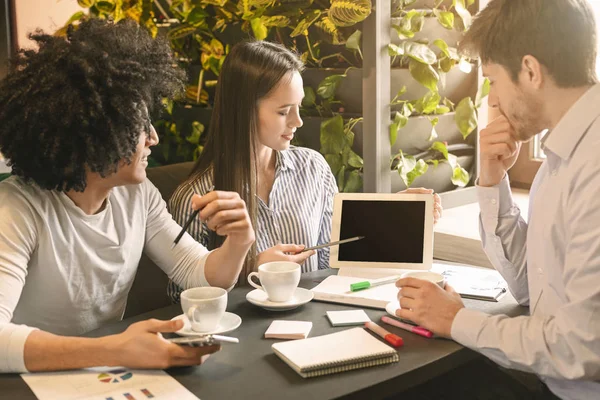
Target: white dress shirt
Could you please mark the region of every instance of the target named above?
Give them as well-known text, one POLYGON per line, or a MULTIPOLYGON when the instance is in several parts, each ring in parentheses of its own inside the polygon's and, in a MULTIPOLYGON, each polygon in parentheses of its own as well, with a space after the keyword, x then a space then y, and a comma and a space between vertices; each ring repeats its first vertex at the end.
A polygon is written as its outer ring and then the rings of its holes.
POLYGON ((129 291, 133 283, 142 251, 146 253, 171 279, 184 287, 208 286, 204 273, 204 265, 209 251, 186 234, 175 248, 171 250, 171 244, 181 229, 169 214, 158 190, 147 180, 141 184, 116 187, 112 190, 102 211, 93 215, 87 215, 62 192, 41 189, 16 177, 12 177, 0 183, 0 372, 25 372, 24 355, 25 342, 33 327, 61 335, 78 335, 122 318, 129 291))
POLYGON ((544 151, 547 157, 536 176, 530 192, 529 221, 525 222, 512 198, 507 177, 496 187, 477 187, 480 206, 480 231, 485 252, 494 266, 508 282, 510 290, 520 304, 529 306, 531 315, 513 318, 489 315, 474 310, 462 309, 457 315, 452 326, 452 336, 454 340, 483 354, 502 366, 535 373, 545 382, 553 393, 564 399, 600 399, 600 118, 600 85, 595 85, 582 96, 544 139, 544 151))

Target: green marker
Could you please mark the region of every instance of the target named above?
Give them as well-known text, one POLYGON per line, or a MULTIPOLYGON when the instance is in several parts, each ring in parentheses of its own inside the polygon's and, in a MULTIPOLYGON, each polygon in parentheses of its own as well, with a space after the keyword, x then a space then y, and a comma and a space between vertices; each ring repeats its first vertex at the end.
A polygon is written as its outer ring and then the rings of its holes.
POLYGON ((350 285, 350 291, 354 292, 366 289, 377 286, 385 285, 386 284, 393 283, 399 279, 400 279, 400 276, 390 276, 392 277, 387 277, 373 280, 354 283, 350 285))

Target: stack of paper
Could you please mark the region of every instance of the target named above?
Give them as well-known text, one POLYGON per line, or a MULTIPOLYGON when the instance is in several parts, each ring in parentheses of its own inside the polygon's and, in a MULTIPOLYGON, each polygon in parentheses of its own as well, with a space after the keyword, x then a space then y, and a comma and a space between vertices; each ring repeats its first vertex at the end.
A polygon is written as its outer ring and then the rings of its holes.
POLYGON ((484 268, 479 268, 450 263, 433 263, 432 271, 440 273, 446 277, 447 283, 455 289, 462 297, 490 301, 496 301, 507 292, 507 284, 498 271, 484 268))

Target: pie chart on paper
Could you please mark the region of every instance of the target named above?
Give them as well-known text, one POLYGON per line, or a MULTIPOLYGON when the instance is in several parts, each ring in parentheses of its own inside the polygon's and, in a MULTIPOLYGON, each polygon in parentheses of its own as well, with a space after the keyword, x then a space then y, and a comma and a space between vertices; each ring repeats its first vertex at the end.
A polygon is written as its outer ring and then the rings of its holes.
POLYGON ((117 369, 101 373, 97 377, 98 380, 103 383, 117 383, 128 380, 134 375, 126 369, 117 369))

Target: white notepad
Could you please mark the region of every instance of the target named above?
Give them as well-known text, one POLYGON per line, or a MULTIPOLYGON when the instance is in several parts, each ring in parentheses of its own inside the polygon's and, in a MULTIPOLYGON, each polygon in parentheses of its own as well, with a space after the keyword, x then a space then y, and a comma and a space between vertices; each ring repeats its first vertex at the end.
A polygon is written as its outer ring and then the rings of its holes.
POLYGON ((274 320, 265 333, 265 338, 286 339, 303 339, 307 337, 313 325, 313 323, 309 321, 296 321, 274 320))
POLYGON ((277 355, 304 378, 318 376, 367 367, 386 364, 399 361, 398 354, 396 350, 371 335, 362 328, 353 328, 339 332, 306 339, 272 344, 272 348, 277 355))
POLYGON ((339 326, 362 325, 365 323, 370 321, 370 319, 364 310, 346 310, 344 311, 327 311, 326 314, 331 324, 335 327, 339 326))
POLYGON ((365 278, 361 278, 346 276, 330 275, 318 285, 312 289, 315 300, 329 302, 345 304, 349 304, 362 307, 370 307, 384 310, 386 305, 390 302, 397 300, 398 290, 394 283, 378 286, 371 288, 354 292, 350 291, 350 284, 365 281, 365 278))

